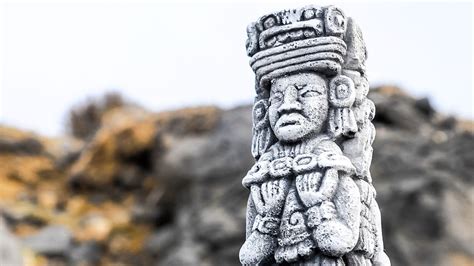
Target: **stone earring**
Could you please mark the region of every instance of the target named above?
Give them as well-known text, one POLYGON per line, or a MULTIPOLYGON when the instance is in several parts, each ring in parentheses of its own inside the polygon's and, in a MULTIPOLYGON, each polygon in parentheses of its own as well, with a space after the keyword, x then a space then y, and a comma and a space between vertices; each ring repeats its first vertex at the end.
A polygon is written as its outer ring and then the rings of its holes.
POLYGON ((353 81, 349 77, 342 75, 338 75, 331 80, 329 84, 329 102, 331 107, 329 113, 329 131, 336 137, 343 135, 349 137, 353 137, 358 130, 356 121, 353 112, 351 108, 355 100, 355 90, 353 81))

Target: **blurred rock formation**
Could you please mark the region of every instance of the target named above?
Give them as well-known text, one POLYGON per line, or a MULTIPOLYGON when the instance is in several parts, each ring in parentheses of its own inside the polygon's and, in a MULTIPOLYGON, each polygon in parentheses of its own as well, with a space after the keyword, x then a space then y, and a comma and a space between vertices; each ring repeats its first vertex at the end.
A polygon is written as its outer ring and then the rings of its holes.
MULTIPOLYGON (((190 108, 155 114, 136 105, 128 104, 118 96, 108 96, 104 99, 73 109, 70 121, 72 135, 57 139, 51 139, 0 125, 0 221, 0 238, 0 265, 8 259, 17 261, 20 253, 24 264, 32 265, 238 265, 238 251, 245 238, 245 210, 248 192, 241 186, 241 179, 254 162, 250 153, 251 129, 251 105, 224 110, 213 107, 190 108), (4 250, 16 250, 17 254, 5 253, 4 250)), ((396 87, 382 87, 371 90, 369 97, 376 103, 377 111, 375 125, 377 129, 372 170, 382 214, 386 250, 394 265, 474 265, 474 177, 474 125, 472 121, 462 121, 436 112, 427 99, 415 99, 396 87)))

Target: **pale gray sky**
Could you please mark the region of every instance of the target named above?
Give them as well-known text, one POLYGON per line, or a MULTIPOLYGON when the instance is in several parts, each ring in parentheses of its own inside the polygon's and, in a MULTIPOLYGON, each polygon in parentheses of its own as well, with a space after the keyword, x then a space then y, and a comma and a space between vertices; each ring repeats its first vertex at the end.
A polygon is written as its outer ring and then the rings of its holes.
MULTIPOLYGON (((135 3, 33 4, 3 4, 0 15, 0 122, 37 131, 42 134, 55 135, 63 133, 67 111, 74 105, 91 96, 96 96, 112 90, 118 91, 132 100, 152 110, 160 110, 192 105, 215 104, 225 107, 251 102, 254 95, 254 80, 245 51, 246 25, 269 11, 302 6, 321 1, 289 1, 273 4, 231 3, 171 4, 135 3)), ((445 112, 473 119, 472 46, 472 3, 397 3, 337 4, 362 27, 369 52, 368 68, 371 84, 397 84, 415 96, 429 96, 436 107, 445 112)))

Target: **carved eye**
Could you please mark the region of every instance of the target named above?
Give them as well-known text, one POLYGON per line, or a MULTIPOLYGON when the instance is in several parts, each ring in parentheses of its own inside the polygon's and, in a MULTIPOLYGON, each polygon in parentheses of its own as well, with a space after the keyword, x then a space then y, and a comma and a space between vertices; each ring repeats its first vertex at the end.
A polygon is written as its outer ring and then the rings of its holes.
POLYGON ((301 97, 306 98, 313 97, 321 95, 321 94, 316 91, 312 90, 309 90, 305 91, 301 93, 301 97))
POLYGON ((277 23, 277 21, 275 17, 274 16, 270 16, 268 17, 264 20, 263 25, 264 29, 268 29, 276 25, 277 23))
POLYGON ((319 96, 323 94, 324 92, 324 88, 318 86, 314 86, 310 85, 302 88, 301 91, 300 95, 302 98, 306 98, 319 96))

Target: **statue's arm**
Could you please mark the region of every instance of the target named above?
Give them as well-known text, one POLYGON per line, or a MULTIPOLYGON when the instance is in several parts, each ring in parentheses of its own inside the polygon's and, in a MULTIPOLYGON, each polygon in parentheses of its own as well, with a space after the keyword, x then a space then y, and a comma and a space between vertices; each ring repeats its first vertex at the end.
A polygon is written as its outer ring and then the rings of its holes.
POLYGON ((361 206, 359 190, 356 184, 348 174, 334 169, 328 169, 325 174, 319 191, 313 194, 322 198, 315 205, 307 206, 307 224, 313 231, 312 235, 318 246, 325 255, 339 257, 351 251, 356 245, 359 235, 360 214, 361 206))
POLYGON ((331 219, 323 219, 320 225, 316 227, 313 235, 323 253, 332 256, 341 256, 351 251, 357 243, 359 235, 360 216, 361 204, 359 191, 355 183, 350 176, 346 174, 342 174, 340 177, 340 181, 332 203, 334 204, 335 216, 331 219))
POLYGON ((322 180, 320 189, 319 190, 321 194, 321 202, 325 201, 329 201, 333 199, 334 195, 335 195, 339 180, 339 175, 337 169, 331 168, 330 168, 326 170, 322 180))
POLYGON ((255 219, 258 214, 263 215, 264 210, 264 205, 263 200, 261 196, 260 189, 261 184, 268 179, 268 162, 270 154, 266 153, 267 154, 262 155, 259 159, 248 172, 246 176, 244 177, 242 182, 244 186, 248 188, 250 192, 247 204, 246 223, 246 238, 252 232, 255 219))

